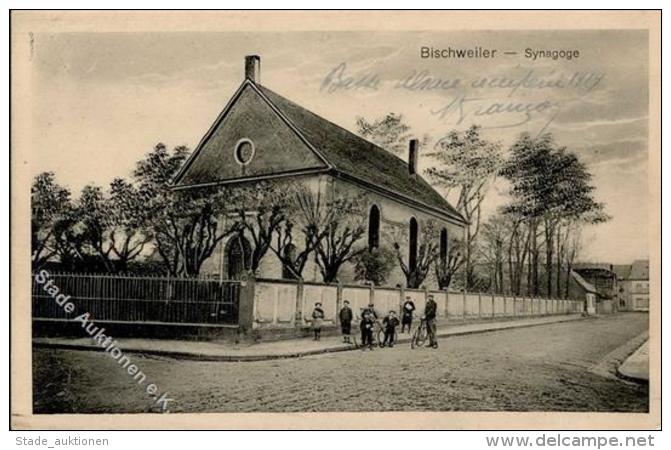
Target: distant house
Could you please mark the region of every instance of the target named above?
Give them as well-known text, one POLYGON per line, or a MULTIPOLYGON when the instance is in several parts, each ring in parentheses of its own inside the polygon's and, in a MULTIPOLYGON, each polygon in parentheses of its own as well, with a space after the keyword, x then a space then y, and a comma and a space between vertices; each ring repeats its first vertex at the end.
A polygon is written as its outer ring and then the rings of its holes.
MULTIPOLYGON (((571 298, 585 299, 586 303, 585 305, 587 309, 592 308, 600 309, 598 300, 601 298, 602 302, 600 314, 605 312, 609 313, 612 312, 612 308, 605 310, 603 303, 603 297, 595 285, 588 281, 575 270, 571 270, 571 277, 569 280, 569 289, 571 298)), ((591 314, 596 311, 585 311, 591 314)), ((606 308, 608 307, 608 303, 606 303, 606 308)))
MULTIPOLYGON (((378 146, 315 114, 260 84, 260 57, 246 56, 244 80, 176 177, 176 189, 196 189, 207 186, 238 186, 263 180, 297 180, 313 191, 328 195, 362 196, 367 215, 368 235, 360 244, 370 248, 390 244, 379 237, 391 225, 406 229, 407 242, 403 251, 411 266, 417 263, 418 241, 428 220, 438 225, 441 258, 447 258, 448 242, 453 237, 461 239, 466 221, 456 210, 417 173, 418 148, 416 140, 410 140, 407 162, 378 146)), ((247 239, 240 240, 236 237, 222 243, 205 265, 202 271, 224 278, 237 278, 245 271, 251 247, 247 239)), ((285 278, 279 258, 269 252, 261 263, 258 275, 267 278, 285 278)), ((302 276, 306 281, 321 281, 316 265, 311 261, 302 276)), ((393 285, 406 283, 398 268, 386 283, 393 285)), ((347 266, 338 277, 345 282, 352 280, 352 267, 347 266)), ((352 111, 353 117, 360 112, 352 111)))
POLYGON ((617 276, 617 291, 618 305, 620 310, 636 311, 649 311, 649 260, 636 260, 630 265, 614 265, 613 269, 617 276))
POLYGON ((616 286, 616 276, 612 269, 612 264, 596 263, 579 263, 574 265, 573 270, 596 289, 597 297, 600 302, 613 300, 615 298, 616 286))

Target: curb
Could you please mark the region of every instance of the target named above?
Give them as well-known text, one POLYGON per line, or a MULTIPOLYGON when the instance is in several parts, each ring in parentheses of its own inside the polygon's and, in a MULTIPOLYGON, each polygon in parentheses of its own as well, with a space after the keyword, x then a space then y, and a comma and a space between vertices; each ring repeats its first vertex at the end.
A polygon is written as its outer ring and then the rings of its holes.
POLYGON ((649 354, 646 358, 646 362, 648 365, 648 370, 645 376, 640 376, 632 374, 630 369, 625 366, 637 363, 631 360, 638 358, 638 355, 647 344, 649 347, 649 339, 646 339, 643 343, 634 350, 618 367, 616 371, 617 376, 621 379, 639 384, 649 384, 649 354))
MULTIPOLYGON (((320 354, 359 350, 359 348, 351 345, 339 345, 333 347, 285 353, 250 355, 212 355, 190 352, 130 348, 122 349, 124 353, 141 354, 167 357, 184 360, 218 362, 254 362, 270 360, 296 358, 320 354)), ((469 330, 458 330, 446 331, 437 333, 437 337, 461 336, 514 329, 525 328, 569 322, 593 319, 593 317, 576 316, 550 322, 516 324, 512 321, 510 326, 469 330)), ((104 349, 94 345, 40 342, 32 342, 33 348, 50 348, 83 351, 104 351, 104 349)), ((397 344, 410 343, 411 337, 404 337, 397 340, 397 344)))

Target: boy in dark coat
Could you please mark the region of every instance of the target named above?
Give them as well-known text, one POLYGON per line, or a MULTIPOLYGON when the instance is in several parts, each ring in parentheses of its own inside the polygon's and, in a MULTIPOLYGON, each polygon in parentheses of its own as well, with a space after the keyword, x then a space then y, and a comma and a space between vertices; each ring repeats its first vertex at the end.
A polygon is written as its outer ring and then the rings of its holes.
POLYGON ((353 319, 353 313, 349 305, 349 300, 344 300, 342 308, 339 313, 339 317, 341 326, 341 330, 343 337, 343 343, 351 343, 350 337, 351 331, 351 323, 353 319))
POLYGON ((432 295, 429 295, 426 302, 424 315, 426 320, 429 343, 427 347, 437 348, 436 329, 436 325, 437 305, 432 295))
POLYGON ((388 345, 390 347, 394 347, 394 342, 395 328, 399 325, 399 321, 396 315, 395 311, 390 311, 388 315, 383 319, 384 333, 384 341, 382 345, 383 347, 388 345))
POLYGON ((362 317, 367 313, 371 315, 373 320, 377 320, 379 316, 378 315, 377 311, 376 311, 373 303, 369 303, 367 307, 362 310, 362 317))
POLYGON ((361 333, 362 349, 363 351, 367 347, 372 350, 373 348, 373 332, 375 320, 372 314, 368 311, 364 310, 360 324, 361 333))
POLYGON ((408 333, 411 331, 411 326, 413 318, 413 314, 416 308, 414 303, 410 297, 406 297, 406 300, 403 305, 402 318, 402 328, 401 333, 405 332, 405 329, 407 325, 408 333))

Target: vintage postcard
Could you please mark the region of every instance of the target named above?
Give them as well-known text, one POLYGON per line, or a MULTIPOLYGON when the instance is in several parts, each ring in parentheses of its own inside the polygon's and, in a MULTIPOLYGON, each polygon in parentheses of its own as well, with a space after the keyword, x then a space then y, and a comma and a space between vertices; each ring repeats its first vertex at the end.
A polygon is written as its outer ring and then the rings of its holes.
POLYGON ((14 11, 11 15, 12 339, 12 426, 18 429, 656 429, 660 427, 661 151, 661 11, 340 11, 14 11))

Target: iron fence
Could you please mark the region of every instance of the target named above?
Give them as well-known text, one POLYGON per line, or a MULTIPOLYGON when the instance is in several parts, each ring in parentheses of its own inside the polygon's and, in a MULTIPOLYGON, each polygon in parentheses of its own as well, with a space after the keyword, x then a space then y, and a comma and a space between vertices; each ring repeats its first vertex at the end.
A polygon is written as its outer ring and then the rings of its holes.
POLYGON ((45 319, 71 319, 80 314, 89 313, 92 320, 118 322, 189 324, 237 324, 239 317, 239 307, 240 285, 238 281, 224 281, 196 278, 183 278, 63 273, 49 273, 49 279, 62 295, 68 296, 77 309, 70 315, 55 301, 53 288, 50 294, 45 288, 45 283, 38 283, 36 277, 32 276, 32 318, 45 319))

